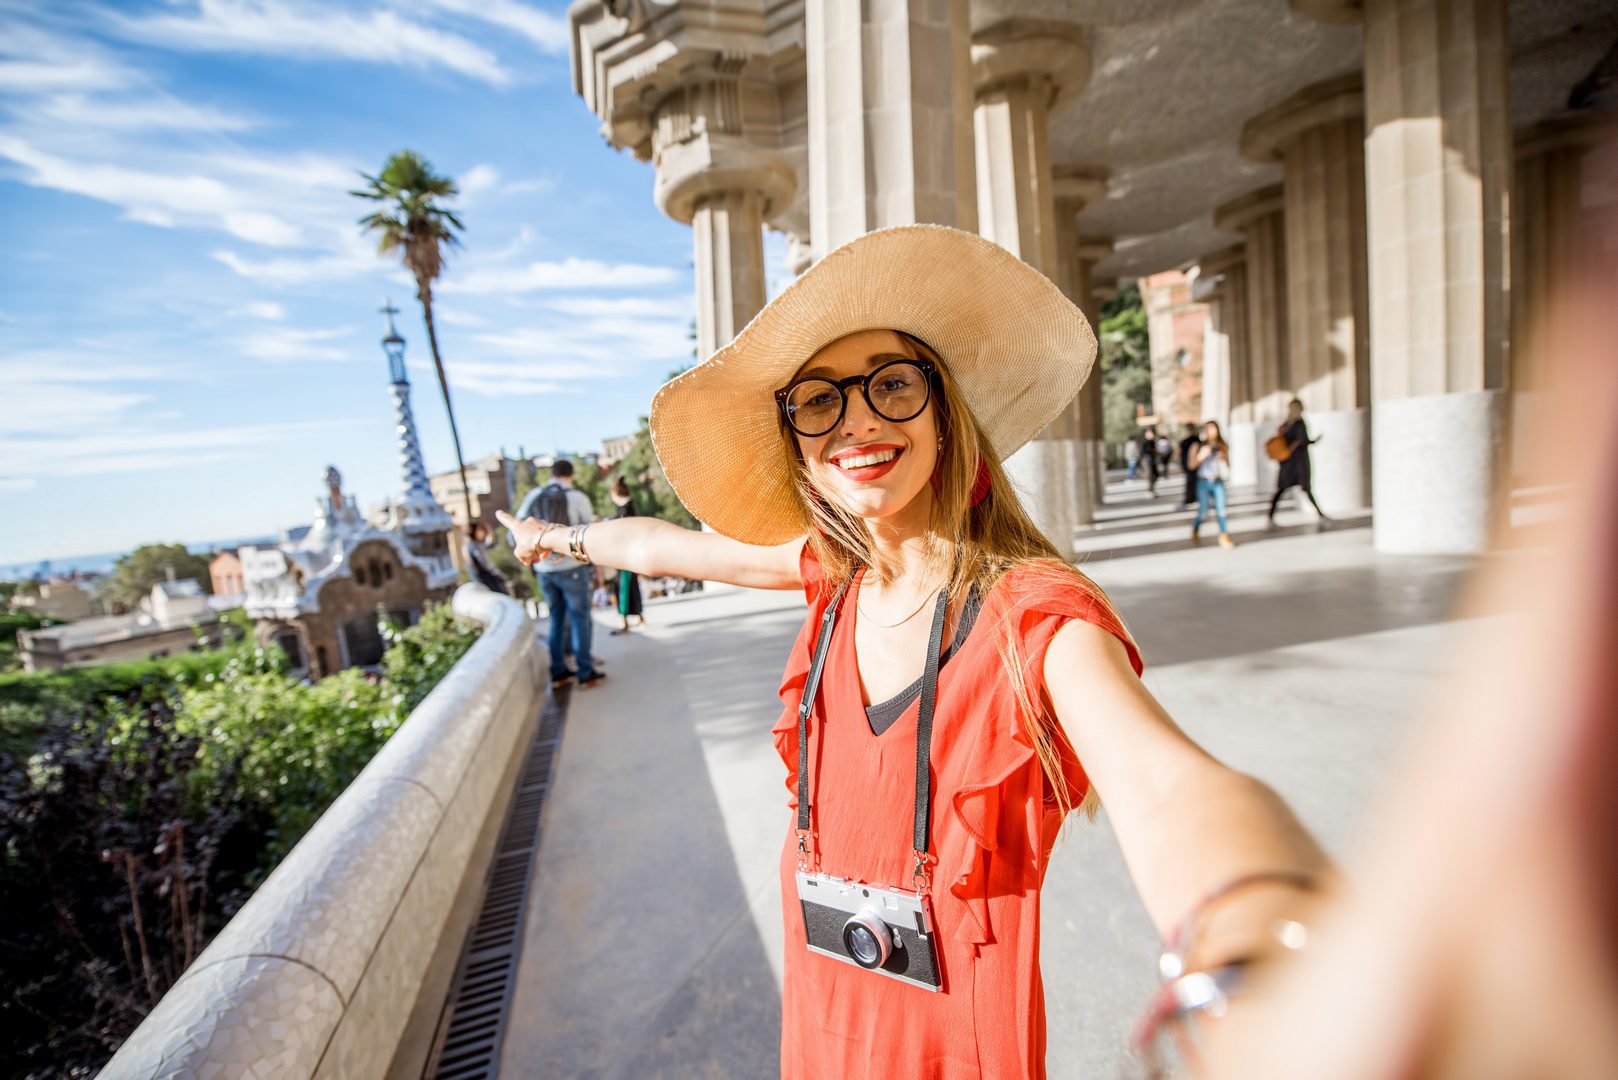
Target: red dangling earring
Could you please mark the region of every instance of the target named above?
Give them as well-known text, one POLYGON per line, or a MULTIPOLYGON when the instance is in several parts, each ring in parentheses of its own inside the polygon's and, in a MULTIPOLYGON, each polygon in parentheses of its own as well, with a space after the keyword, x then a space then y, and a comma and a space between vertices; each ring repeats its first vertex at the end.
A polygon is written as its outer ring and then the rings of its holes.
MULTIPOLYGON (((970 502, 973 507, 977 506, 988 496, 992 483, 990 470, 985 460, 979 455, 977 468, 972 488, 970 502)), ((931 483, 935 491, 940 491, 942 482, 942 458, 940 457, 931 478, 931 483)))
POLYGON ((988 496, 991 486, 991 475, 988 465, 980 454, 971 495, 971 505, 975 507, 988 496))

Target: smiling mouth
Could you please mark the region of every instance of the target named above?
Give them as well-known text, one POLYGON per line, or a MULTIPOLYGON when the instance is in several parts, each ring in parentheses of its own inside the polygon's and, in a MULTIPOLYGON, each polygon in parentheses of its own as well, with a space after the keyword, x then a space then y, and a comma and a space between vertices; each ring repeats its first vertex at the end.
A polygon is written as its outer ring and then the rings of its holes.
POLYGON ((850 455, 835 460, 831 463, 843 471, 853 473, 866 472, 884 467, 896 460, 903 451, 894 448, 862 454, 850 455))

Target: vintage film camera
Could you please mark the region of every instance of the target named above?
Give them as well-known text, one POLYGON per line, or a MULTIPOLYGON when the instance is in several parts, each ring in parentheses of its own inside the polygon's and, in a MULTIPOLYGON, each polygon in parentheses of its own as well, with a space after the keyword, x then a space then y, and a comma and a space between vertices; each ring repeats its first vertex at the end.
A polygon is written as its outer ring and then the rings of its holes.
POLYGON ((796 875, 797 890, 803 913, 807 948, 812 951, 936 993, 942 985, 931 919, 926 900, 918 894, 848 881, 834 876, 799 871, 796 875))

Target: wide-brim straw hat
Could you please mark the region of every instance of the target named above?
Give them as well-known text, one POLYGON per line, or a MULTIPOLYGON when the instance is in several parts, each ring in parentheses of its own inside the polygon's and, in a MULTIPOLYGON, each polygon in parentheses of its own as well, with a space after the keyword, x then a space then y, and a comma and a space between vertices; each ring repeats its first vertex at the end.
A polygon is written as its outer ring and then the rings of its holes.
POLYGON ((1095 365, 1096 337, 1084 315, 1049 279, 994 242, 952 227, 922 224, 893 227, 866 234, 829 253, 793 281, 723 348, 658 389, 649 418, 653 443, 668 480, 690 513, 719 532, 750 544, 777 545, 803 534, 788 457, 781 452, 781 421, 774 396, 813 355, 832 341, 862 330, 883 329, 907 332, 935 350, 983 429, 998 460, 1004 460, 1046 428, 1074 398, 1095 365))

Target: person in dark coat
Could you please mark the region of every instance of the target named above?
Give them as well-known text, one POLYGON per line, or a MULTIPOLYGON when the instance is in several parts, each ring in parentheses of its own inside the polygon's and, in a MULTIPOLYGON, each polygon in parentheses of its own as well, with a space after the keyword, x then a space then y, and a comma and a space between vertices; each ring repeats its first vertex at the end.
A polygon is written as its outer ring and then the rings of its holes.
POLYGON ((1155 426, 1147 428, 1142 437, 1142 460, 1146 467, 1149 494, 1156 496, 1156 488, 1161 472, 1161 464, 1158 449, 1158 434, 1155 426))
MULTIPOLYGON (((617 573, 616 608, 622 620, 622 626, 609 632, 614 635, 626 634, 631 630, 630 617, 635 616, 640 626, 644 627, 646 621, 643 614, 643 599, 637 575, 621 568, 617 573)), ((610 494, 618 510, 615 516, 621 518, 638 516, 632 493, 624 477, 620 476, 613 483, 610 494)))
POLYGON ((1185 487, 1180 504, 1181 508, 1189 507, 1196 501, 1197 479, 1195 468, 1191 464, 1191 457, 1196 447, 1203 441, 1196 424, 1186 423, 1184 436, 1178 444, 1178 456, 1185 478, 1185 487))
POLYGON ((1277 486, 1269 508, 1268 521, 1272 527, 1281 496, 1290 488, 1296 486, 1300 488, 1324 523, 1331 520, 1320 508, 1312 492, 1309 446, 1318 439, 1310 439, 1307 427, 1302 417, 1303 403, 1294 397, 1289 403, 1287 420, 1280 426, 1279 433, 1286 441, 1291 455, 1281 462, 1277 486))

